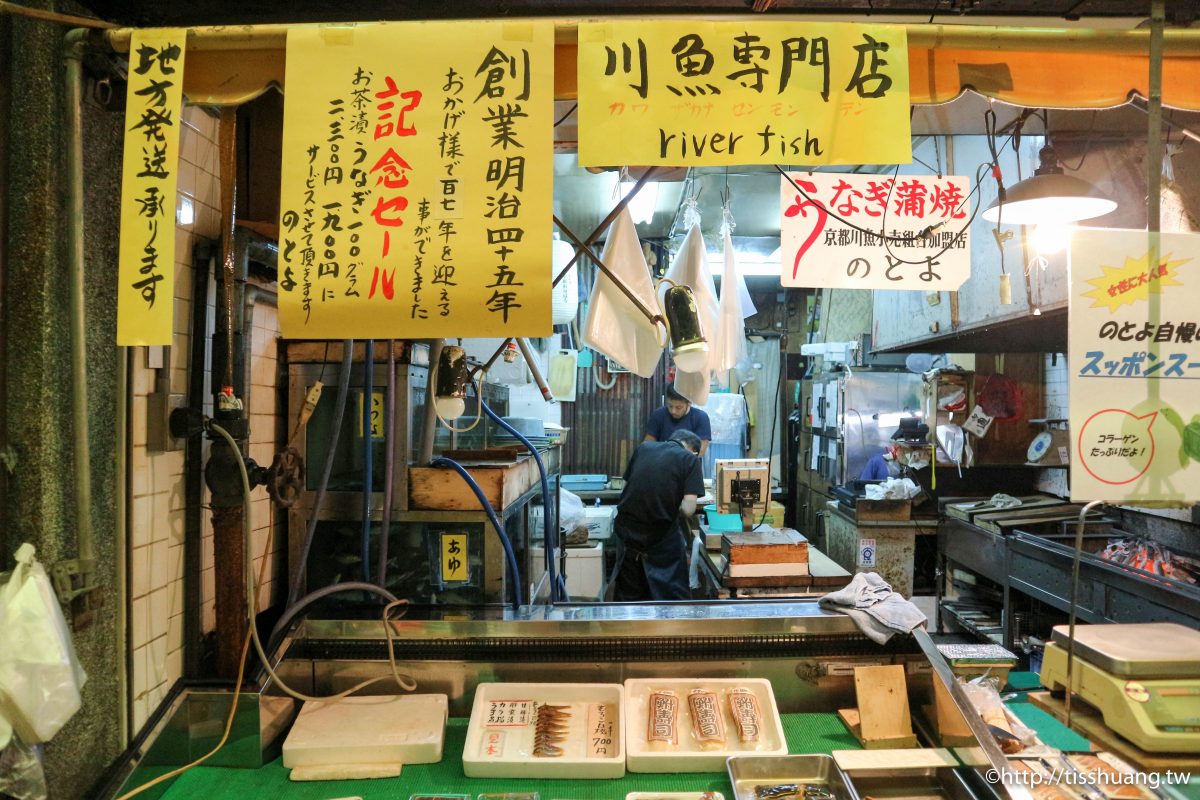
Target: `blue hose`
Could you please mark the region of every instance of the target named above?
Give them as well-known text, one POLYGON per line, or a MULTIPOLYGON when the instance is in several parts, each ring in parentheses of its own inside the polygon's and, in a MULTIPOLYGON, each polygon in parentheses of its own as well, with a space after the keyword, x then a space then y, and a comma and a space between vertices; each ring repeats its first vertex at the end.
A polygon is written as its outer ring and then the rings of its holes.
POLYGON ((373 452, 372 429, 372 412, 374 383, 373 379, 374 363, 373 355, 374 343, 373 339, 366 339, 365 343, 364 356, 364 386, 362 416, 362 426, 364 447, 363 464, 362 516, 361 555, 362 581, 371 583, 370 554, 371 509, 373 486, 373 452))
POLYGON ((485 414, 498 425, 516 438, 529 450, 535 461, 539 471, 544 510, 544 551, 546 559, 546 567, 551 587, 551 602, 567 600, 565 585, 556 577, 554 564, 556 547, 555 542, 556 537, 552 537, 551 498, 545 466, 535 446, 523 435, 496 414, 480 397, 480 405, 485 414))
POLYGON ((463 466, 454 460, 443 457, 436 457, 430 462, 433 467, 448 467, 453 469, 459 474, 472 490, 496 531, 505 553, 512 576, 511 584, 513 592, 513 608, 519 608, 522 602, 521 581, 521 575, 511 542, 490 503, 477 483, 463 466))

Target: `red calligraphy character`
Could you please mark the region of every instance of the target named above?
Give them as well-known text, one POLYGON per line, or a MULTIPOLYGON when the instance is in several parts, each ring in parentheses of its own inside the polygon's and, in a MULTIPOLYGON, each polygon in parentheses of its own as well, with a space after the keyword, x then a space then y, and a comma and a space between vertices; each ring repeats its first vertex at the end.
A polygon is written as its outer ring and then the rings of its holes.
POLYGON ((918 179, 899 183, 896 187, 896 213, 901 216, 920 217, 925 217, 926 188, 918 179))
POLYGON ((865 202, 864 209, 865 213, 873 217, 879 217, 885 208, 888 195, 892 188, 895 180, 889 179, 881 182, 869 181, 863 198, 865 202))
POLYGON ((389 148, 370 169, 370 173, 381 172, 382 174, 377 177, 376 184, 381 184, 390 189, 402 188, 408 185, 409 181, 406 172, 412 170, 411 165, 391 148, 389 148))
POLYGON ((853 189, 849 183, 844 180, 840 180, 833 188, 834 193, 829 205, 837 210, 841 215, 848 216, 858 212, 859 208, 854 203, 853 199, 856 195, 861 201, 863 197, 862 193, 853 189), (850 190, 839 205, 839 201, 846 190, 850 190))
POLYGON ((380 197, 371 213, 377 223, 382 226, 393 227, 401 227, 404 223, 398 212, 402 212, 407 208, 408 202, 407 198, 400 196, 390 198, 380 197), (396 212, 394 216, 388 216, 389 212, 396 212))
POLYGON ((368 296, 368 299, 374 298, 377 288, 380 288, 385 299, 391 301, 394 297, 394 282, 396 270, 384 271, 379 266, 375 266, 368 296), (380 279, 382 275, 382 286, 380 287, 380 279))
POLYGON ((392 120, 392 110, 395 106, 395 102, 388 100, 378 105, 376 109, 379 114, 374 135, 375 141, 390 135, 402 136, 412 136, 416 134, 416 128, 412 125, 406 126, 404 119, 405 112, 415 110, 420 104, 423 94, 418 90, 399 92, 394 79, 385 75, 384 80, 387 86, 386 90, 375 93, 375 97, 379 99, 390 98, 398 94, 406 103, 399 108, 396 113, 396 120, 392 120))
POLYGON ((966 217, 964 198, 962 191, 952 183, 948 183, 943 187, 935 184, 930 198, 932 203, 931 213, 939 212, 943 218, 949 217, 955 219, 961 219, 966 217))

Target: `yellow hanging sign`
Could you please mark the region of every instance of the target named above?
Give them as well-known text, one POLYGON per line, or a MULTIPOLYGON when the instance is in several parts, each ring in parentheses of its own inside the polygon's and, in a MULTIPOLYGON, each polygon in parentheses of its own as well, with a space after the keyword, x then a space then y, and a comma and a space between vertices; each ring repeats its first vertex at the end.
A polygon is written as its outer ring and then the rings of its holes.
POLYGON ((553 154, 553 23, 461 21, 295 29, 288 32, 279 254, 280 315, 283 338, 383 338, 545 336, 551 332, 551 213, 553 154))
POLYGON ((911 159, 908 51, 905 27, 889 25, 805 22, 710 22, 682 19, 657 21, 637 20, 580 24, 578 56, 579 112, 579 163, 585 166, 641 165, 688 166, 744 164, 786 164, 801 165, 910 163, 911 159))
POLYGON ((186 31, 182 29, 136 29, 131 39, 123 161, 117 305, 117 345, 171 345, 173 330, 175 252, 175 211, 186 31))
POLYGON ((466 534, 460 533, 441 533, 442 566, 442 582, 466 582, 469 577, 467 543, 468 539, 466 534))

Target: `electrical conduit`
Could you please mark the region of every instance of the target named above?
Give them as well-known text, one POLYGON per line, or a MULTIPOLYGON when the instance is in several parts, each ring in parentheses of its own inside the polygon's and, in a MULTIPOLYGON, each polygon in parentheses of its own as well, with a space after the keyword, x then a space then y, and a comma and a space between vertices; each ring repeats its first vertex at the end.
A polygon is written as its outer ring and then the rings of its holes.
POLYGON ((393 489, 395 458, 395 424, 396 402, 395 361, 394 339, 386 341, 388 346, 384 428, 385 448, 385 468, 383 505, 379 539, 378 560, 376 582, 380 587, 386 587, 386 578, 392 505, 394 500, 393 489))
POLYGON ((372 415, 374 384, 374 340, 368 338, 365 342, 363 365, 364 374, 363 379, 362 411, 363 471, 361 541, 361 569, 363 582, 367 582, 371 580, 370 559, 370 545, 371 516, 373 484, 373 464, 372 415))
POLYGON ((517 561, 510 540, 497 516, 496 512, 477 483, 463 466, 454 460, 443 457, 436 457, 429 463, 433 466, 454 469, 469 486, 487 515, 499 538, 503 548, 513 577, 511 581, 514 608, 519 608, 522 603, 521 577, 517 561))
POLYGON ((555 542, 556 537, 552 536, 553 522, 551 512, 549 486, 545 466, 536 448, 528 439, 500 417, 486 404, 480 395, 479 400, 482 411, 498 425, 519 440, 530 452, 538 468, 543 499, 544 554, 551 587, 551 601, 566 600, 565 585, 561 584, 555 573, 554 561, 556 549, 555 542))
POLYGON ((340 371, 338 390, 324 465, 299 558, 294 568, 290 584, 287 602, 289 608, 296 603, 304 577, 307 562, 331 473, 348 395, 353 352, 353 340, 347 339, 342 342, 343 354, 340 371))

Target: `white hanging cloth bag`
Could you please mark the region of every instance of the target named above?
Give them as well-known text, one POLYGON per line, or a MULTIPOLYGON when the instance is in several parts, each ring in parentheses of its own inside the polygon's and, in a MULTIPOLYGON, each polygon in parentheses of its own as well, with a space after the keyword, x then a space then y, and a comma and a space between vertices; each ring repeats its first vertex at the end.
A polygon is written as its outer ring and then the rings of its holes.
MULTIPOLYGON (((582 336, 584 343, 642 377, 653 376, 662 354, 665 334, 662 326, 651 323, 629 298, 603 273, 598 272, 588 301, 588 312, 582 336)), ((649 268, 637 236, 630 211, 627 206, 611 225, 601 258, 610 271, 652 312, 657 313, 658 305, 649 268)))
POLYGON ((52 738, 81 706, 81 689, 87 677, 74 652, 70 632, 44 568, 34 557, 35 547, 25 542, 15 553, 16 566, 7 582, 0 590, 0 714, 26 743, 44 742, 52 738))
MULTIPOLYGON (((701 331, 709 346, 707 366, 702 370, 695 372, 685 372, 677 370, 674 388, 693 404, 704 405, 708 397, 712 375, 717 361, 717 346, 716 337, 719 330, 720 311, 714 282, 707 260, 707 255, 700 228, 698 214, 691 208, 685 215, 685 225, 689 217, 694 217, 681 247, 665 276, 679 285, 686 285, 692 288, 699 315, 701 331)), ((665 293, 667 286, 661 286, 660 291, 665 293)))
POLYGON ((724 261, 719 306, 719 320, 715 353, 715 377, 720 387, 728 389, 730 371, 736 368, 745 367, 748 361, 748 354, 744 329, 744 314, 742 306, 741 290, 744 285, 737 269, 736 260, 728 220, 724 230, 724 261))

